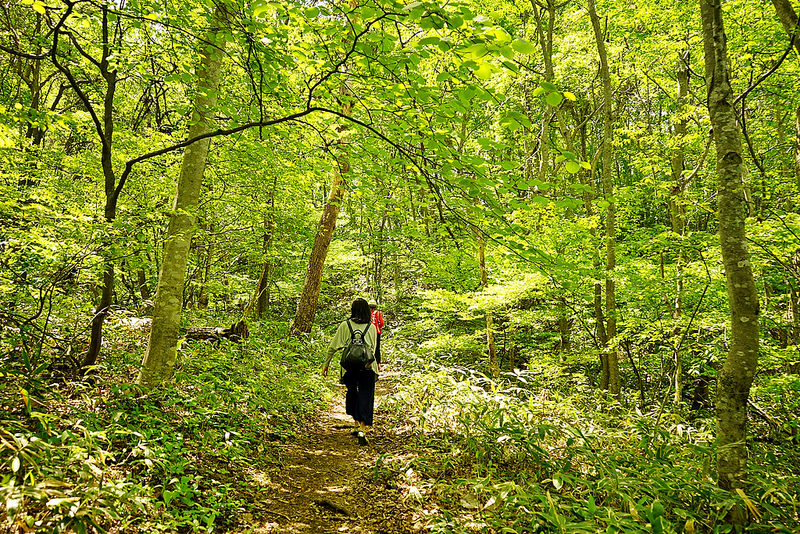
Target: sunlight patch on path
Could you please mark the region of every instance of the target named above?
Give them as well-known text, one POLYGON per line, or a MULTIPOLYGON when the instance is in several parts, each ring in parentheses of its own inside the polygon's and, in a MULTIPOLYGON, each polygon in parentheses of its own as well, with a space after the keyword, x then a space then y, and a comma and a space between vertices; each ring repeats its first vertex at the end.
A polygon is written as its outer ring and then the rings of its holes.
MULTIPOLYGON (((245 518, 250 527, 236 531, 242 534, 282 533, 325 534, 332 533, 375 534, 397 534, 417 532, 406 525, 409 519, 397 514, 397 492, 372 482, 370 474, 379 456, 386 453, 378 444, 381 440, 377 439, 368 446, 360 447, 351 432, 354 428, 353 421, 344 411, 344 388, 328 411, 321 414, 317 421, 308 427, 306 433, 287 445, 285 453, 286 462, 277 472, 268 474, 254 470, 244 473, 254 486, 254 493, 261 499, 254 507, 253 517, 245 518), (384 506, 388 502, 394 505, 391 512, 384 506)), ((381 399, 391 389, 396 377, 384 374, 376 385, 376 413, 380 410, 381 399)), ((383 423, 376 417, 375 437, 380 438, 383 423)))

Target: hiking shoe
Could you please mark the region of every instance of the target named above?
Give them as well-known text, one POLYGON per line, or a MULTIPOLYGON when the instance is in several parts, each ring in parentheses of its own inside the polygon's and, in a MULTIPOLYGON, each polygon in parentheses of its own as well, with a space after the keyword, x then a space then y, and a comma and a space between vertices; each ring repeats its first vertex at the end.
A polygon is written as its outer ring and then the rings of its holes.
POLYGON ((360 431, 357 429, 353 429, 350 434, 353 436, 358 436, 358 435, 360 431))
POLYGON ((364 446, 368 445, 367 439, 366 438, 364 432, 359 431, 357 434, 358 440, 358 442, 360 446, 364 446))

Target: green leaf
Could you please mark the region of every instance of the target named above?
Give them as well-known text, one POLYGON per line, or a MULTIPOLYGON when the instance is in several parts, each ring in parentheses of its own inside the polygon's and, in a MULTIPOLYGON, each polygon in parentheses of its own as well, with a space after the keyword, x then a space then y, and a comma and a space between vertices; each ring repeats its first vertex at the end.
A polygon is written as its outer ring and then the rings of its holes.
POLYGON ((485 56, 490 52, 484 43, 477 43, 467 47, 460 51, 466 56, 475 59, 485 56))
POLYGON ((577 100, 577 98, 572 92, 564 91, 563 94, 564 97, 573 102, 577 100))
POLYGON ((514 50, 520 53, 529 55, 537 52, 537 48, 533 44, 528 41, 524 39, 517 39, 512 42, 511 46, 514 50))
POLYGON ((319 15, 319 8, 314 6, 315 7, 310 7, 305 9, 304 12, 305 16, 310 19, 315 18, 319 15))
POLYGON ((578 172, 579 172, 580 168, 581 168, 579 163, 570 160, 566 162, 565 166, 568 172, 574 174, 578 172))
POLYGON ((547 104, 553 107, 556 107, 560 105, 564 99, 561 93, 557 92, 550 92, 545 99, 547 104))
POLYGON ((31 6, 33 10, 43 15, 44 15, 46 11, 45 9, 45 5, 42 1, 37 0, 33 2, 32 6, 31 6))
POLYGON ((519 68, 513 63, 510 61, 503 61, 502 64, 505 68, 517 74, 521 73, 520 72, 519 68))
POLYGON ((258 2, 253 8, 253 18, 261 18, 266 16, 271 6, 264 2, 258 2))
POLYGON ((477 68, 473 72, 480 78, 485 80, 490 78, 492 73, 494 70, 492 64, 484 61, 482 61, 477 64, 477 68))
POLYGON ((448 23, 451 28, 457 28, 461 27, 464 23, 464 19, 460 16, 454 15, 449 18, 448 23))
POLYGON ((437 44, 442 40, 437 36, 430 36, 420 40, 418 43, 419 46, 423 46, 431 44, 437 44))
POLYGON ((500 124, 514 130, 518 129, 520 127, 524 127, 531 128, 532 126, 531 122, 526 116, 521 113, 514 111, 509 111, 500 119, 500 124))
POLYGON ((547 91, 557 91, 557 86, 552 83, 546 81, 542 81, 539 85, 539 86, 547 91))
POLYGON ((518 167, 518 163, 517 163, 513 161, 505 160, 500 163, 501 167, 506 170, 512 170, 518 167))

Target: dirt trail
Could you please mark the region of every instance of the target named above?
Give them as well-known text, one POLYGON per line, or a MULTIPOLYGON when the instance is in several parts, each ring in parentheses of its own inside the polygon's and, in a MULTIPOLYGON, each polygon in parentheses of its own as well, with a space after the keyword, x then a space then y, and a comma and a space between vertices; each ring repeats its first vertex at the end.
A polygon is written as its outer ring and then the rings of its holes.
POLYGON ((256 509, 249 533, 308 533, 321 534, 336 533, 395 534, 418 532, 412 526, 412 512, 402 501, 397 490, 375 482, 373 477, 374 467, 379 457, 393 449, 391 437, 387 433, 381 415, 381 404, 384 396, 390 392, 398 376, 385 372, 376 385, 376 406, 375 427, 369 436, 369 446, 359 446, 356 437, 352 435, 353 421, 344 411, 344 392, 343 388, 329 411, 322 414, 315 423, 307 428, 307 433, 288 445, 285 457, 285 464, 279 474, 259 483, 268 487, 260 506, 256 509))

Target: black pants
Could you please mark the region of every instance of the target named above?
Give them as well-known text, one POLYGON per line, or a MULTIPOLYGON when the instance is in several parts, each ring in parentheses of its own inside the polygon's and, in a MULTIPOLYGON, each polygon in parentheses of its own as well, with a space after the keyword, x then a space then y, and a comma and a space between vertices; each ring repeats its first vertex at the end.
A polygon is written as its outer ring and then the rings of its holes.
POLYGON ((377 363, 381 365, 381 333, 376 333, 376 337, 375 358, 377 363))
POLYGON ((375 384, 376 374, 370 369, 365 369, 354 371, 347 371, 343 376, 341 381, 347 388, 345 403, 346 413, 351 416, 357 422, 362 422, 368 425, 373 425, 374 399, 375 384))

